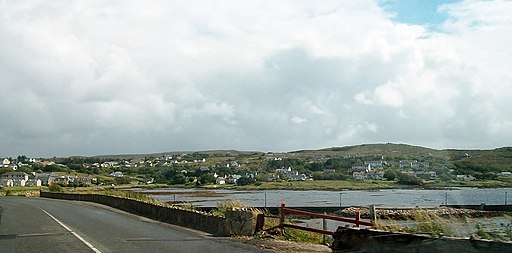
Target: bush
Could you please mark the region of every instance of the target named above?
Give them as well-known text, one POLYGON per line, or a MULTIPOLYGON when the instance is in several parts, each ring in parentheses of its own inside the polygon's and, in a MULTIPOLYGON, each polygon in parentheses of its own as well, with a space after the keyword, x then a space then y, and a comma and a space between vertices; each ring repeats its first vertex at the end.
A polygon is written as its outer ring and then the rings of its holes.
POLYGON ((63 190, 62 186, 61 186, 58 184, 51 184, 48 188, 50 192, 63 192, 63 190))
POLYGON ((216 216, 225 216, 225 214, 227 210, 231 210, 233 208, 247 208, 248 206, 237 200, 225 200, 223 201, 218 203, 216 208, 212 210, 212 214, 216 216))
POLYGON ((414 176, 409 175, 401 173, 399 173, 398 176, 399 180, 398 181, 399 184, 408 185, 422 185, 423 183, 424 182, 420 179, 414 176))
POLYGON ((429 212, 425 210, 417 210, 412 213, 413 219, 417 224, 415 228, 410 228, 408 232, 415 233, 426 233, 434 235, 454 236, 455 234, 450 225, 449 220, 443 218, 435 214, 429 212))
POLYGON ((254 184, 257 181, 253 178, 243 177, 237 180, 237 185, 243 186, 246 185, 254 184))
POLYGON ((384 178, 385 178, 389 181, 391 181, 396 180, 394 179, 398 177, 398 175, 395 171, 391 170, 386 170, 384 174, 384 178))

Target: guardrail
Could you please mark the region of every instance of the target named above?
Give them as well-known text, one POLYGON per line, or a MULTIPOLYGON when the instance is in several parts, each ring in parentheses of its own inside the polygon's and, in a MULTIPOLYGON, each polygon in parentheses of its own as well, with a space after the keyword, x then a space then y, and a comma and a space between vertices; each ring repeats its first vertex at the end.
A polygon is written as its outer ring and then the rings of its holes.
MULTIPOLYGON (((273 228, 278 228, 282 229, 287 228, 292 228, 311 232, 320 233, 326 235, 334 235, 336 231, 332 231, 325 229, 325 224, 323 229, 309 227, 286 223, 286 215, 289 214, 296 215, 305 216, 324 219, 324 225, 326 220, 332 220, 355 224, 358 228, 360 225, 369 226, 374 226, 375 223, 361 220, 359 211, 356 212, 356 218, 350 218, 332 215, 315 213, 311 212, 294 209, 286 207, 284 203, 281 203, 280 210, 280 220, 279 225, 273 228)), ((259 216, 257 222, 257 230, 263 230, 264 217, 259 216)))

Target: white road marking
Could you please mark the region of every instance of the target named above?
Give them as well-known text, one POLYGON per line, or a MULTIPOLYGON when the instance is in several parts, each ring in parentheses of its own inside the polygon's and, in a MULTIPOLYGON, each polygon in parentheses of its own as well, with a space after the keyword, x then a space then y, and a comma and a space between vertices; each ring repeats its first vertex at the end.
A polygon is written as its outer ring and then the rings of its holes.
POLYGON ((92 250, 96 253, 101 253, 101 251, 99 250, 90 243, 84 239, 79 235, 73 231, 63 223, 57 219, 49 213, 43 209, 41 207, 41 210, 54 220, 68 231, 81 241, 86 245, 92 250))

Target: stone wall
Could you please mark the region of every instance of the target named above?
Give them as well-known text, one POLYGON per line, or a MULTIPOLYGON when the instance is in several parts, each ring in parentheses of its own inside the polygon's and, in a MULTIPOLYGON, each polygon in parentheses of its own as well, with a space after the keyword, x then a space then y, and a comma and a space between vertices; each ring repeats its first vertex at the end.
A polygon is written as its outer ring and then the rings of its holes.
POLYGON ((512 243, 508 243, 485 240, 477 240, 443 237, 434 237, 426 235, 420 235, 382 231, 369 229, 363 229, 339 227, 334 236, 334 242, 332 246, 333 252, 391 252, 406 253, 410 252, 423 253, 453 253, 457 252, 476 253, 487 253, 512 252, 512 243))
POLYGON ((119 197, 93 194, 76 194, 45 192, 41 191, 40 197, 70 200, 85 201, 99 203, 128 212, 164 222, 198 230, 209 233, 215 236, 252 235, 254 231, 255 223, 255 213, 249 209, 228 210, 225 217, 214 216, 203 212, 172 207, 143 202, 136 200, 119 197))

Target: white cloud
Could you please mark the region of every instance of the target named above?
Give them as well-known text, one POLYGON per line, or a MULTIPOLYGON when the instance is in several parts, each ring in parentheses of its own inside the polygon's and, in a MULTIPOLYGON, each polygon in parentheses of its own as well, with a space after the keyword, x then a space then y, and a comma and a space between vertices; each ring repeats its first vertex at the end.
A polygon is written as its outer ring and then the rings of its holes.
POLYGON ((291 1, 193 1, 181 2, 153 1, 142 4, 136 1, 110 2, 101 1, 45 2, 4 1, 0 5, 0 117, 4 121, 0 134, 0 155, 63 155, 233 148, 269 151, 327 147, 368 142, 404 142, 435 147, 475 147, 482 148, 509 145, 511 115, 512 45, 512 2, 467 0, 438 8, 449 17, 438 32, 432 32, 422 26, 397 23, 374 0, 354 1, 291 1))
POLYGON ((386 84, 378 87, 374 90, 375 95, 380 102, 381 104, 393 107, 398 108, 402 107, 403 103, 403 98, 401 94, 397 89, 393 87, 393 85, 386 84))
POLYGON ((368 92, 363 92, 355 95, 354 98, 356 102, 365 105, 372 105, 373 103, 373 101, 369 96, 368 92))
POLYGON ((295 124, 301 124, 307 121, 305 118, 301 118, 301 117, 296 116, 292 118, 291 117, 291 122, 295 124))

